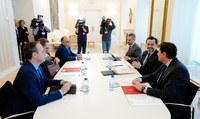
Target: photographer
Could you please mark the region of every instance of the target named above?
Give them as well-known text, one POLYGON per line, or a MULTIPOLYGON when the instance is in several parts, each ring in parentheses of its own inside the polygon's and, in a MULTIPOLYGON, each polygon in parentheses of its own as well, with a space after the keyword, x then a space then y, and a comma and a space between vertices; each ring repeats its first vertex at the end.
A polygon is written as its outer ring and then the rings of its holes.
POLYGON ((113 29, 115 29, 115 25, 113 21, 112 22, 111 18, 107 18, 105 21, 105 17, 101 18, 103 19, 100 26, 101 27, 100 30, 100 34, 102 34, 102 44, 103 52, 107 51, 105 52, 109 53, 109 51, 111 44, 111 34, 113 29))
POLYGON ((86 51, 87 39, 87 35, 89 31, 88 26, 85 25, 85 18, 81 19, 83 20, 78 20, 77 23, 76 31, 75 32, 78 36, 77 40, 78 42, 78 50, 77 54, 80 54, 81 52, 81 47, 83 51, 82 52, 84 55, 86 51))
POLYGON ((36 41, 40 38, 46 38, 47 40, 47 31, 48 33, 52 31, 47 27, 44 25, 42 18, 43 16, 42 15, 38 15, 38 20, 36 20, 35 25, 36 26, 33 30, 33 34, 35 38, 35 42, 36 41))

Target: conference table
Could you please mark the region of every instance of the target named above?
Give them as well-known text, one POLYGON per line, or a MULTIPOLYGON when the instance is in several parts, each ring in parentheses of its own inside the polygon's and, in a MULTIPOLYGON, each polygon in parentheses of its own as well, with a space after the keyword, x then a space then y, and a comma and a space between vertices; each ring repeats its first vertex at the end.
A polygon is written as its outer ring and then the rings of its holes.
MULTIPOLYGON (((160 105, 144 106, 146 105, 140 106, 131 106, 121 87, 113 89, 115 91, 109 91, 109 81, 111 76, 103 76, 101 71, 106 71, 109 69, 105 66, 108 64, 108 60, 104 60, 105 54, 90 54, 91 60, 85 60, 86 55, 82 55, 84 60, 76 61, 72 61, 66 62, 57 74, 54 79, 61 79, 70 81, 72 84, 76 84, 77 88, 76 94, 72 95, 67 95, 63 96, 63 98, 39 107, 35 110, 34 119, 170 119, 170 113, 164 103, 160 105), (80 76, 80 72, 62 72, 62 68, 72 68, 81 66, 82 62, 86 65, 87 69, 84 76, 80 76), (84 77, 88 78, 89 82, 90 91, 87 93, 82 92, 79 90, 81 86, 84 77)), ((130 74, 114 75, 115 78, 121 86, 132 86, 131 82, 122 79, 128 79, 132 78, 132 79, 142 76, 134 68, 135 73, 130 74)), ((128 65, 133 68, 129 63, 122 58, 121 61, 112 61, 113 65, 118 64, 128 65)), ((148 82, 143 84, 149 86, 148 82)), ((46 92, 48 94, 49 87, 46 92)))

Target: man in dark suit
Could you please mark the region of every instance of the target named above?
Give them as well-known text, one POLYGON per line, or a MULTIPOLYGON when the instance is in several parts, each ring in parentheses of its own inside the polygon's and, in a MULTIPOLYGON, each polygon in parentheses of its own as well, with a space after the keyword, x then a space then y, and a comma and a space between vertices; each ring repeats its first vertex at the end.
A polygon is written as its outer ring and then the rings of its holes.
MULTIPOLYGON (((61 99, 66 92, 70 89, 71 85, 71 83, 67 81, 59 80, 48 79, 44 74, 40 66, 39 65, 45 60, 44 58, 46 53, 40 43, 36 42, 28 42, 24 47, 24 51, 26 60, 23 64, 18 73, 14 81, 13 86, 12 92, 10 97, 6 111, 7 116, 11 115, 35 110, 37 107, 48 103, 58 99, 61 99), (45 90, 44 90, 46 86, 50 86, 52 85, 63 85, 61 89, 56 91, 49 94, 44 94, 45 90)), ((25 119, 33 118, 29 116, 25 119)))
POLYGON ((50 46, 49 41, 45 38, 42 38, 38 39, 38 40, 43 47, 46 53, 45 60, 46 61, 42 63, 41 66, 44 66, 55 63, 57 65, 60 61, 60 59, 56 57, 52 57, 49 52, 50 46), (51 63, 49 63, 50 60, 51 63))
MULTIPOLYGON (((185 101, 186 95, 190 81, 189 75, 188 71, 184 65, 176 58, 177 50, 176 46, 172 43, 166 42, 164 42, 159 45, 160 48, 157 55, 158 55, 158 60, 162 62, 163 63, 158 70, 148 75, 146 75, 140 78, 134 79, 132 82, 133 86, 140 91, 147 94, 148 95, 154 96, 160 98, 163 102, 180 103, 185 104, 185 101), (150 87, 145 87, 140 84, 140 82, 148 82, 150 81, 154 81, 154 84, 151 89, 150 87)), ((172 119, 182 119, 184 116, 185 110, 182 108, 177 107, 173 108, 169 107, 168 108, 171 114, 172 119)))
POLYGON ((70 46, 70 41, 68 37, 67 36, 63 36, 61 39, 61 43, 56 52, 55 56, 59 58, 60 59, 60 63, 59 64, 61 68, 65 63, 67 61, 79 60, 83 57, 82 56, 81 54, 76 54, 71 51, 70 46))
POLYGON ((129 46, 129 48, 125 56, 124 55, 124 59, 128 61, 130 63, 132 63, 134 61, 141 61, 142 55, 141 56, 142 52, 142 51, 140 47, 135 42, 136 37, 135 34, 131 33, 130 33, 127 38, 127 43, 129 46))
POLYGON ((158 62, 158 58, 157 54, 158 52, 156 48, 157 46, 158 41, 157 38, 151 36, 147 38, 146 41, 147 46, 147 50, 143 52, 141 63, 138 61, 133 61, 132 65, 139 71, 141 75, 146 75, 151 73, 155 71, 159 68, 162 63, 159 60, 158 62))

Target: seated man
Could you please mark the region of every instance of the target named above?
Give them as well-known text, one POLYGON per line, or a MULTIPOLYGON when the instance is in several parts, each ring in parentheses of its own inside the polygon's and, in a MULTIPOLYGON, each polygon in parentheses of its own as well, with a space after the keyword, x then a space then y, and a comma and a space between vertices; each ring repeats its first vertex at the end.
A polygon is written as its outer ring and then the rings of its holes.
MULTIPOLYGON (((178 103, 185 104, 185 101, 186 95, 190 81, 189 75, 188 71, 184 65, 176 58, 177 50, 176 46, 172 43, 166 42, 164 42, 159 45, 160 48, 157 55, 158 55, 158 60, 162 62, 163 63, 158 70, 148 75, 146 75, 140 78, 134 79, 132 82, 133 86, 138 90, 149 95, 154 96, 159 98, 164 102, 178 103), (148 82, 150 81, 154 81, 154 84, 151 89, 150 87, 145 87, 140 84, 140 82, 148 82)), ((178 107, 173 108, 168 106, 168 108, 171 114, 172 119, 183 119, 184 117, 185 110, 184 109, 177 106, 178 107)))
POLYGON ((67 36, 63 36, 61 39, 61 43, 56 52, 55 56, 59 58, 60 59, 60 63, 59 64, 61 68, 65 63, 67 61, 79 60, 83 57, 81 56, 83 55, 79 54, 78 55, 72 52, 70 48, 70 41, 68 37, 67 36))
POLYGON ((49 52, 50 46, 49 41, 45 38, 41 38, 38 40, 43 47, 46 53, 45 60, 46 61, 42 63, 41 66, 46 66, 46 65, 54 63, 57 64, 60 62, 60 59, 56 57, 52 57, 49 52), (50 61, 52 62, 49 62, 50 61))
MULTIPOLYGON (((62 98, 65 93, 70 89, 71 85, 71 83, 67 81, 57 80, 48 79, 44 74, 40 66, 39 65, 43 62, 45 61, 45 54, 46 54, 41 44, 37 42, 29 42, 25 45, 24 49, 24 53, 26 60, 21 67, 14 81, 11 95, 7 105, 8 105, 6 111, 6 116, 35 110, 37 107, 62 98), (63 85, 61 89, 56 91, 49 94, 44 94, 44 90, 45 86, 50 86, 53 85, 63 85)), ((34 117, 26 117, 26 119, 32 118, 34 117)))
POLYGON ((142 55, 142 50, 141 49, 135 42, 136 37, 135 34, 131 33, 130 33, 127 38, 127 42, 129 46, 129 48, 125 56, 124 55, 124 59, 128 61, 130 63, 132 63, 134 61, 141 61, 142 56, 141 53, 142 55))
POLYGON ((141 63, 138 61, 133 61, 132 65, 139 71, 141 75, 146 75, 151 73, 155 71, 159 68, 162 63, 159 60, 158 62, 158 58, 157 54, 158 52, 156 48, 157 46, 158 41, 157 38, 150 36, 152 37, 148 37, 146 40, 147 48, 147 50, 143 52, 141 63))

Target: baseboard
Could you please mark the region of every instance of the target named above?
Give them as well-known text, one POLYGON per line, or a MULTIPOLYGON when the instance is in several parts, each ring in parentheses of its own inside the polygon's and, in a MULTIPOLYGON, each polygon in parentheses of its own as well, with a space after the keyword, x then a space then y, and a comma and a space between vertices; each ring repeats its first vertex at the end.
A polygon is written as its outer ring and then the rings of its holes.
POLYGON ((11 67, 11 68, 0 73, 0 78, 1 78, 9 74, 17 69, 19 69, 15 66, 13 67, 11 67))

